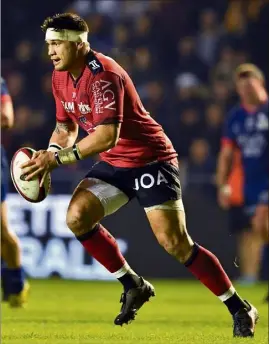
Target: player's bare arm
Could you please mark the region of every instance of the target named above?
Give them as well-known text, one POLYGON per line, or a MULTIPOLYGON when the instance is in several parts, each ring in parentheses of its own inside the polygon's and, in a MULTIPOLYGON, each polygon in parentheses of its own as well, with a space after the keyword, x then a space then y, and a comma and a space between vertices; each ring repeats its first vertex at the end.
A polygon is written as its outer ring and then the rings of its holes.
POLYGON ((14 121, 14 114, 13 105, 11 101, 6 101, 1 103, 1 128, 6 129, 13 127, 14 121))
MULTIPOLYGON (((71 164, 96 154, 101 153, 114 147, 117 143, 120 131, 120 124, 107 124, 98 126, 94 132, 87 137, 78 142, 77 144, 63 149, 57 152, 41 151, 37 152, 34 158, 22 165, 22 173, 27 175, 26 180, 30 180, 40 174, 44 174, 51 171, 62 164, 71 164)), ((57 134, 59 138, 62 134, 62 139, 67 141, 64 142, 68 144, 68 132, 66 132, 67 127, 60 126, 60 128, 56 126, 56 132, 52 134, 51 142, 57 134)), ((75 139, 73 134, 73 144, 76 138, 75 139)), ((43 183, 43 177, 41 184, 43 183)))
POLYGON ((77 124, 70 120, 71 121, 61 122, 57 121, 56 124, 55 128, 52 134, 51 138, 49 142, 49 145, 57 145, 63 148, 65 148, 73 145, 75 142, 77 138, 78 132, 78 124, 77 124))
POLYGON ((218 190, 218 196, 219 204, 222 208, 227 209, 229 205, 229 197, 230 191, 227 182, 232 163, 234 151, 234 147, 233 146, 229 144, 230 145, 223 145, 219 154, 217 166, 217 173, 216 178, 218 190))
POLYGON ((115 147, 118 141, 120 132, 121 124, 117 123, 118 124, 109 124, 101 125, 97 126, 96 130, 92 134, 78 142, 77 147, 81 155, 82 160, 83 159, 96 154, 101 153, 115 147))

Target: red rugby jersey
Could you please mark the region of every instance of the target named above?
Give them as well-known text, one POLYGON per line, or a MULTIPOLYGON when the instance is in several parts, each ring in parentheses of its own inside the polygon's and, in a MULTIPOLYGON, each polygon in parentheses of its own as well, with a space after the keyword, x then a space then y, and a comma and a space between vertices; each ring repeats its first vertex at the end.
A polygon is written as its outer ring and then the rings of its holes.
POLYGON ((76 123, 89 134, 93 132, 97 126, 112 123, 121 123, 121 128, 119 140, 116 146, 109 150, 100 154, 101 159, 117 167, 139 167, 154 161, 160 161, 171 160, 177 157, 177 154, 168 138, 165 134, 162 128, 148 113, 143 106, 139 96, 131 79, 125 70, 115 61, 109 57, 97 52, 91 50, 88 55, 86 60, 85 67, 80 77, 75 82, 69 72, 53 71, 52 84, 53 92, 56 103, 56 115, 57 121, 66 121, 70 119, 76 123))

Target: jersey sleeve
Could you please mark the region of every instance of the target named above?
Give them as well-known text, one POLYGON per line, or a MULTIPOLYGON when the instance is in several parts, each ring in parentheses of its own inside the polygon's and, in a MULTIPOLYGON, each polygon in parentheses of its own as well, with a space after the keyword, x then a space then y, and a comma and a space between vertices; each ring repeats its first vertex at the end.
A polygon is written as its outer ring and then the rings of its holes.
POLYGON ((71 119, 68 114, 65 110, 57 91, 55 85, 55 76, 53 72, 52 81, 52 87, 53 95, 55 100, 56 110, 56 120, 59 122, 63 122, 70 121, 71 119))
POLYGON ((2 77, 1 80, 1 103, 9 102, 11 101, 11 97, 10 97, 6 82, 5 81, 2 77))
POLYGON ((234 117, 232 114, 228 114, 227 118, 224 124, 223 132, 222 137, 222 145, 226 145, 235 146, 236 144, 236 136, 234 132, 234 117))
POLYGON ((107 71, 103 71, 103 72, 96 74, 92 83, 90 87, 90 105, 92 110, 93 120, 94 125, 96 126, 104 124, 121 123, 123 120, 124 87, 124 82, 122 78, 116 74, 112 72, 107 71))

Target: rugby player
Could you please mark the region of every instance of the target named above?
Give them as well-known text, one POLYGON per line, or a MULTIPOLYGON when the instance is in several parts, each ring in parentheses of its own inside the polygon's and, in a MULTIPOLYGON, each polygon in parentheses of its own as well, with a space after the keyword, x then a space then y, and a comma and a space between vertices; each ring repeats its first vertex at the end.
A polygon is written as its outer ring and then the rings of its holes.
POLYGON ((261 264, 263 245, 263 241, 261 235, 252 230, 250 218, 245 212, 243 193, 244 176, 240 149, 235 149, 233 155, 233 160, 227 183, 227 188, 222 188, 219 194, 219 203, 222 208, 228 212, 229 228, 231 234, 235 236, 237 243, 237 248, 238 266, 240 270, 240 278, 236 281, 243 285, 248 286, 255 284, 258 279, 261 264))
MULTIPOLYGON (((10 231, 8 227, 7 212, 7 205, 6 200, 8 188, 8 171, 9 169, 5 151, 1 144, 1 257, 4 261, 5 265, 1 270, 1 277, 3 296, 3 301, 8 301, 11 307, 23 307, 26 301, 29 288, 29 284, 25 281, 24 274, 21 263, 21 253, 18 240, 15 234, 10 231)), ((14 121, 14 114, 12 101, 5 82, 1 77, 1 130, 12 128, 14 121)))
POLYGON ((28 180, 39 174, 44 174, 64 164, 71 164, 99 153, 101 161, 97 162, 74 191, 67 213, 67 225, 88 252, 121 282, 124 289, 121 299, 122 307, 114 322, 118 326, 134 319, 139 308, 155 294, 153 286, 132 270, 120 252, 116 241, 100 222, 105 216, 113 213, 132 199, 136 197, 145 211, 151 227, 159 243, 227 306, 234 319, 234 336, 243 337, 253 337, 258 314, 256 309, 238 295, 216 256, 192 240, 186 229, 185 216, 181 195, 177 154, 162 128, 149 114, 143 106, 132 81, 126 71, 111 58, 91 49, 87 39, 88 27, 85 21, 75 14, 64 13, 55 15, 46 19, 42 26, 48 46, 48 53, 54 65, 52 80, 53 92, 56 104, 56 127, 51 137, 48 151, 44 150, 38 151, 30 161, 22 165, 22 173, 26 175, 28 180), (89 135, 76 144, 78 126, 84 129, 89 135))
MULTIPOLYGON (((259 236, 258 241, 262 238, 264 243, 268 243, 268 236, 269 232, 268 223, 269 208, 268 203, 269 177, 269 162, 268 131, 269 127, 268 112, 268 95, 265 88, 264 76, 261 70, 256 66, 252 64, 241 64, 235 72, 235 80, 237 92, 240 98, 241 103, 232 109, 226 121, 222 143, 222 146, 219 157, 217 173, 217 181, 219 189, 219 201, 223 208, 227 208, 229 201, 227 192, 227 182, 231 161, 235 152, 239 149, 241 154, 243 171, 243 201, 244 215, 248 217, 250 221, 254 235, 259 236)), ((258 262, 260 251, 259 242, 256 242, 256 251, 254 250, 252 259, 258 262)))

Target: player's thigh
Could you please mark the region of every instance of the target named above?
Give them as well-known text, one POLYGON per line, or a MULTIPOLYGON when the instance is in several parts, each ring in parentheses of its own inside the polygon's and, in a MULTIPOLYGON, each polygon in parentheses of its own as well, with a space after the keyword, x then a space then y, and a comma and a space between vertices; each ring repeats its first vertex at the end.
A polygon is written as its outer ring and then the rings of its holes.
POLYGON ((251 229, 251 222, 249 216, 248 216, 244 213, 244 209, 243 206, 231 206, 228 210, 228 224, 230 233, 234 235, 239 235, 239 237, 242 233, 249 232, 251 229))
POLYGON ((169 162, 162 162, 146 166, 137 173, 135 182, 136 188, 136 196, 141 206, 145 209, 150 225, 160 244, 166 248, 171 254, 173 250, 178 249, 182 251, 188 251, 193 244, 187 232, 184 208, 182 200, 182 195, 179 174, 179 170, 177 166, 169 162))
POLYGON ((89 190, 93 184, 90 179, 83 179, 79 184, 75 190, 70 201, 67 212, 67 219, 66 219, 68 227, 73 230, 75 226, 77 227, 82 224, 86 226, 86 227, 90 226, 90 229, 96 223, 102 219, 104 215, 104 210, 102 204, 98 198, 89 190))
POLYGON ((94 227, 104 217, 113 213, 127 203, 129 199, 123 192, 114 186, 100 179, 88 177, 83 180, 77 187, 74 192, 69 205, 67 213, 67 225, 76 235, 80 235, 94 227))
POLYGON ((254 215, 252 218, 252 222, 253 230, 258 233, 261 234, 264 239, 268 241, 269 229, 269 208, 268 204, 259 204, 256 208, 254 215))

